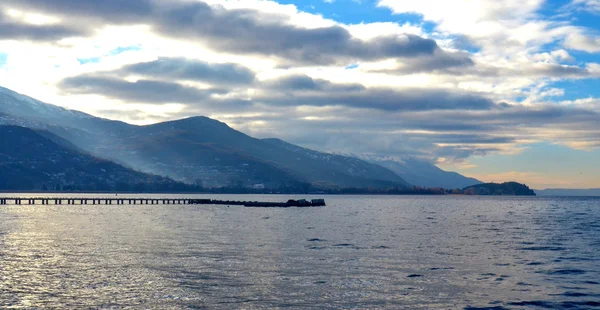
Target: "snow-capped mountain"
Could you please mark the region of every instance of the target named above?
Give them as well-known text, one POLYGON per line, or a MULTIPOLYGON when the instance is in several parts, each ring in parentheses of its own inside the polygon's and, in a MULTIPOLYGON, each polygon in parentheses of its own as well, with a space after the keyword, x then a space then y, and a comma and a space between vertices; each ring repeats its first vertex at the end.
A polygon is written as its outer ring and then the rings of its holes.
POLYGON ((15 117, 21 117, 29 119, 35 119, 44 120, 48 123, 58 122, 66 120, 87 119, 95 118, 88 114, 81 112, 67 109, 54 105, 45 103, 13 91, 6 88, 0 87, 0 112, 2 113, 9 114, 15 117))

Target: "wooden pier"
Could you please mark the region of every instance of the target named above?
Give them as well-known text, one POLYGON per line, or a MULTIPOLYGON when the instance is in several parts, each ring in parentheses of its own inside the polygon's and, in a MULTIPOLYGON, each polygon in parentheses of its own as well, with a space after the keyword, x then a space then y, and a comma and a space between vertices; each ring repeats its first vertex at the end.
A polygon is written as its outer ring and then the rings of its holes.
POLYGON ((114 198, 92 198, 88 197, 82 198, 45 197, 44 197, 0 197, 0 205, 34 205, 38 204, 43 205, 113 205, 111 204, 120 205, 153 205, 162 204, 166 205, 177 204, 189 204, 192 199, 186 198, 180 198, 176 199, 170 198, 114 198))
POLYGON ((316 207, 325 206, 325 202, 323 199, 303 200, 290 200, 287 202, 268 202, 246 201, 232 201, 205 199, 181 198, 123 198, 119 197, 105 198, 93 198, 88 197, 82 198, 40 197, 0 197, 0 205, 95 205, 179 205, 183 204, 206 205, 236 205, 248 207, 316 207))

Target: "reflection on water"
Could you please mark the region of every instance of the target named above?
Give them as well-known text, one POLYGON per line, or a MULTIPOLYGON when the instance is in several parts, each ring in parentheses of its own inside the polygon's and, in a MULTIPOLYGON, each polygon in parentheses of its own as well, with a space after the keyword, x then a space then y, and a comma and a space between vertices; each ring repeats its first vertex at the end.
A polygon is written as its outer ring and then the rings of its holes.
MULTIPOLYGON (((256 209, 239 207, 171 205, 105 206, 0 206, 0 308, 48 307, 53 308, 269 308, 276 307, 309 308, 511 309, 518 308, 555 308, 588 309, 600 306, 600 199, 441 197, 395 197, 327 196, 328 207, 304 209, 256 209)), ((284 201, 290 197, 276 196, 237 196, 237 200, 261 200, 284 201)))

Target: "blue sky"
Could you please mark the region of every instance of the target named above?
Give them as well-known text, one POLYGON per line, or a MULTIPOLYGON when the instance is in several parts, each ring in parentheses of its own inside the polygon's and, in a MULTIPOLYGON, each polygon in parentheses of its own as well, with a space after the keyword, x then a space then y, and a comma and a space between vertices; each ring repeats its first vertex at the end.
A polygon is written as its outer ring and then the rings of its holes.
POLYGON ((82 2, 78 0, 3 0, 0 9, 0 85, 50 103, 140 125, 198 115, 213 117, 255 137, 277 137, 314 149, 371 158, 398 159, 416 157, 485 181, 520 181, 535 187, 600 187, 600 169, 596 163, 600 155, 600 2, 596 0, 509 0, 487 1, 457 0, 334 0, 281 1, 255 0, 145 0, 82 2))
POLYGON ((4 66, 6 62, 7 58, 8 55, 4 53, 1 53, 0 51, 0 67, 4 66))
MULTIPOLYGON (((310 0, 306 1, 277 1, 283 4, 295 4, 301 9, 309 12, 313 12, 346 24, 381 22, 390 22, 402 24, 407 23, 419 25, 427 32, 435 31, 436 22, 425 20, 422 15, 417 13, 409 13, 395 14, 388 8, 378 6, 379 1, 373 0, 336 0, 331 2, 320 0, 310 0)), ((598 14, 585 10, 568 9, 572 1, 566 0, 557 0, 555 1, 544 1, 537 11, 539 18, 564 22, 568 21, 572 25, 588 28, 590 32, 600 36, 600 18, 598 14), (564 17, 559 15, 566 14, 564 17)), ((560 96, 567 100, 572 100, 584 97, 600 97, 600 83, 598 77, 574 80, 562 80, 551 85, 565 90, 565 96, 560 96)), ((570 64, 577 65, 593 62, 600 63, 600 53, 591 53, 574 50, 570 52, 574 58, 570 64)), ((557 48, 558 44, 553 43, 543 47, 547 49, 557 48)))
POLYGON ((396 22, 403 23, 407 22, 416 23, 421 23, 423 19, 413 14, 404 14, 400 16, 392 14, 390 10, 386 8, 377 7, 378 1, 366 0, 362 1, 346 0, 338 0, 330 3, 323 1, 277 1, 282 4, 290 4, 296 6, 303 11, 312 12, 322 15, 327 18, 335 20, 342 23, 351 24, 381 22, 396 22))

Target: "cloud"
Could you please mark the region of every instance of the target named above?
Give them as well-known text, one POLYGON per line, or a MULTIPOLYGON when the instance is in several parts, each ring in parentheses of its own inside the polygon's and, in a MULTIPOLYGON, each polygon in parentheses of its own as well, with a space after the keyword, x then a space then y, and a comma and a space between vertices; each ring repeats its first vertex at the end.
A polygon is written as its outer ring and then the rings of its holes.
MULTIPOLYGON (((9 0, 6 4, 28 9, 38 10, 75 19, 103 20, 108 23, 150 24, 153 30, 165 36, 191 41, 200 41, 215 50, 224 50, 230 53, 238 53, 274 57, 285 65, 301 64, 318 65, 345 64, 357 61, 372 61, 391 58, 411 58, 418 57, 447 58, 444 51, 432 40, 412 34, 400 34, 379 36, 370 40, 362 40, 353 36, 349 30, 339 25, 333 25, 314 28, 308 28, 290 24, 286 15, 268 14, 253 9, 226 9, 222 7, 201 2, 133 0, 124 2, 117 0, 94 2, 67 0, 9 0)), ((95 23, 86 24, 81 26, 98 27, 95 23)))
POLYGON ((574 33, 570 35, 565 39, 565 46, 572 49, 585 51, 591 53, 596 53, 600 52, 600 37, 590 35, 586 35, 581 33, 574 33))
POLYGON ((158 60, 147 62, 128 65, 119 70, 124 74, 135 74, 164 79, 188 80, 212 83, 217 85, 226 84, 234 85, 243 84, 250 84, 254 82, 255 78, 255 74, 249 69, 243 66, 232 63, 212 63, 196 60, 181 58, 159 58, 158 60))
POLYGON ((61 89, 66 93, 71 94, 99 94, 108 97, 115 98, 125 101, 162 104, 167 103, 175 103, 194 104, 199 103, 208 98, 213 94, 223 93, 223 90, 215 89, 199 89, 175 83, 147 80, 141 80, 134 82, 130 82, 117 78, 98 75, 83 75, 65 79, 60 84, 61 89))
POLYGON ((528 62, 512 68, 507 67, 493 66, 482 64, 478 64, 472 67, 460 69, 451 67, 440 71, 447 74, 460 75, 470 75, 483 78, 492 77, 496 77, 503 78, 509 76, 529 77, 533 80, 539 78, 560 78, 565 79, 570 78, 575 79, 588 78, 598 76, 598 72, 595 72, 592 67, 587 66, 583 67, 575 65, 570 65, 541 61, 543 62, 528 62))
MULTIPOLYGON (((117 76, 123 69, 99 75, 83 75, 65 79, 60 85, 64 91, 79 94, 96 94, 118 99, 124 102, 181 103, 186 106, 174 118, 197 114, 209 115, 232 123, 237 128, 261 136, 272 136, 272 131, 293 142, 329 151, 382 154, 389 156, 415 156, 435 161, 440 156, 452 161, 459 161, 474 155, 514 152, 525 141, 553 141, 577 148, 588 148, 600 145, 600 115, 596 110, 600 105, 596 101, 568 102, 560 105, 548 104, 533 106, 496 103, 484 96, 466 92, 429 88, 414 88, 394 89, 382 87, 368 87, 355 83, 336 83, 299 74, 253 81, 251 96, 238 85, 223 86, 213 89, 200 89, 179 84, 146 80, 129 82, 117 76), (251 113, 255 116, 233 117, 231 113, 251 113)), ((209 62, 202 66, 213 67, 209 62)))
POLYGON ((375 72, 402 73, 417 73, 438 72, 460 74, 464 72, 473 72, 472 70, 475 65, 474 61, 466 53, 456 52, 452 53, 444 52, 440 52, 433 57, 418 57, 405 61, 400 62, 395 68, 382 70, 375 70, 375 72))
POLYGON ((595 14, 600 14, 600 0, 573 0, 569 6, 573 8, 581 10, 585 10, 595 14))
POLYGON ((296 90, 315 90, 311 92, 274 92, 270 91, 265 94, 258 94, 253 97, 255 101, 266 104, 280 106, 316 106, 320 107, 331 106, 340 106, 353 108, 372 109, 390 111, 413 111, 436 110, 485 110, 494 108, 494 103, 490 100, 480 96, 468 93, 454 92, 436 89, 411 89, 395 90, 387 88, 364 88, 353 86, 334 85, 326 83, 322 85, 315 81, 311 85, 307 79, 304 84, 296 84, 296 90), (344 91, 340 91, 343 87, 347 87, 344 91))
POLYGON ((291 91, 322 91, 337 92, 360 91, 367 90, 363 85, 357 83, 351 84, 335 84, 329 81, 321 79, 314 79, 306 75, 288 75, 264 81, 256 86, 262 86, 268 89, 268 93, 271 94, 274 92, 279 93, 288 93, 291 91))
POLYGON ((305 28, 285 23, 280 16, 271 16, 250 10, 223 10, 201 2, 182 4, 166 9, 155 26, 161 32, 172 37, 203 40, 215 48, 232 52, 264 55, 295 62, 322 65, 336 63, 342 64, 358 60, 374 60, 390 58, 408 58, 428 55, 433 56, 436 52, 443 53, 434 40, 423 38, 415 35, 385 36, 369 41, 361 40, 353 37, 348 30, 340 26, 334 26, 314 28, 305 28))
MULTIPOLYGON (((526 48, 535 49, 541 45, 564 40, 564 46, 571 49, 593 52, 598 52, 596 39, 584 36, 585 28, 573 26, 566 23, 543 19, 538 12, 544 4, 544 0, 519 1, 511 0, 485 1, 458 0, 454 1, 432 0, 416 1, 380 0, 377 4, 381 7, 386 7, 398 14, 418 14, 425 20, 437 23, 436 30, 446 34, 458 36, 457 44, 461 45, 465 42, 475 45, 486 53, 494 53, 504 55, 512 55, 523 52, 526 48)), ((597 0, 574 0, 573 3, 584 4, 590 8, 597 7, 597 0)))
POLYGON ((537 107, 518 106, 502 109, 475 111, 456 110, 395 111, 341 107, 320 107, 292 110, 274 107, 263 116, 255 114, 251 117, 229 117, 224 120, 245 131, 261 137, 273 137, 273 132, 277 132, 277 136, 293 142, 323 150, 359 154, 371 154, 379 156, 401 157, 410 156, 423 158, 434 161, 438 158, 443 157, 452 162, 461 161, 474 155, 482 156, 492 153, 513 154, 523 148, 523 145, 543 141, 552 141, 575 148, 586 149, 600 145, 600 114, 594 106, 584 107, 560 106, 549 104, 537 107))
MULTIPOLYGON (((344 107, 396 111, 458 110, 484 110, 496 108, 495 104, 490 100, 480 96, 464 92, 454 92, 438 89, 410 89, 396 90, 385 88, 367 88, 359 84, 337 84, 324 80, 314 79, 304 75, 298 76, 287 76, 255 83, 251 101, 267 105, 295 107, 302 106, 346 106, 344 107)), ((194 104, 201 100, 206 100, 209 94, 227 94, 233 90, 225 88, 204 90, 191 87, 185 87, 180 84, 145 80, 141 80, 133 83, 114 77, 95 75, 83 75, 64 79, 60 86, 67 91, 77 93, 97 94, 107 96, 125 101, 130 100, 138 102, 177 103, 194 104)), ((233 96, 225 99, 235 101, 241 98, 233 96)))
POLYGON ((88 1, 72 0, 3 0, 2 4, 8 7, 27 11, 48 13, 52 15, 67 19, 75 19, 84 18, 94 20, 98 22, 105 21, 109 21, 113 23, 135 23, 139 21, 141 16, 148 16, 154 11, 153 0, 126 0, 128 1, 116 0, 88 1))
MULTIPOLYGON (((0 68, 0 83, 48 101, 138 123, 204 115, 223 120, 248 133, 262 137, 275 136, 318 149, 336 152, 398 156, 408 155, 434 160, 443 157, 450 161, 460 161, 471 156, 495 153, 512 154, 531 141, 549 141, 584 149, 600 146, 600 105, 595 98, 575 98, 567 103, 561 96, 577 96, 573 90, 558 81, 600 78, 596 56, 571 51, 598 52, 596 32, 576 24, 576 19, 547 18, 540 13, 544 1, 471 1, 467 0, 379 1, 379 5, 401 15, 399 20, 410 14, 420 16, 424 23, 365 22, 352 26, 271 1, 110 0, 106 1, 50 0, 4 0, 0 5, 7 13, 9 8, 53 18, 56 22, 42 25, 6 16, 0 19, 0 37, 14 39, 3 44, 1 51, 9 55, 10 65, 0 68), (136 49, 113 54, 112 50, 133 45, 136 49), (43 43, 65 39, 60 45, 43 43)), ((595 0, 587 0, 585 8, 592 8, 595 0)), ((574 1, 583 8, 584 1, 574 1)))
POLYGON ((68 37, 79 36, 87 34, 86 32, 77 30, 60 25, 36 25, 23 22, 10 17, 4 14, 0 10, 0 40, 19 40, 52 41, 56 41, 68 37))
POLYGON ((493 34, 501 30, 504 27, 500 23, 508 23, 518 20, 525 20, 535 16, 535 12, 540 8, 544 1, 540 0, 521 1, 511 0, 485 1, 455 0, 456 1, 433 0, 413 1, 391 0, 380 0, 377 6, 390 8, 394 13, 409 13, 422 15, 425 20, 433 21, 437 23, 440 30, 453 33, 462 33, 477 36, 487 34, 493 34))

